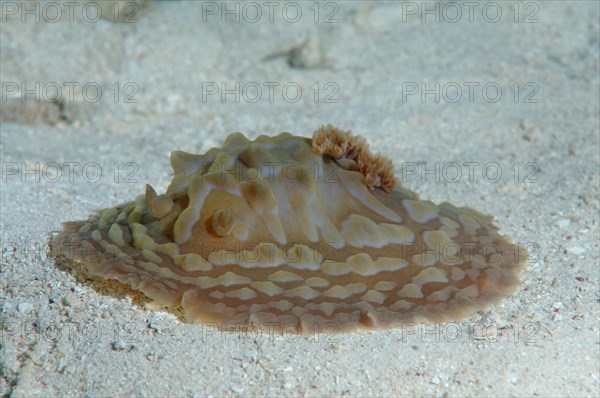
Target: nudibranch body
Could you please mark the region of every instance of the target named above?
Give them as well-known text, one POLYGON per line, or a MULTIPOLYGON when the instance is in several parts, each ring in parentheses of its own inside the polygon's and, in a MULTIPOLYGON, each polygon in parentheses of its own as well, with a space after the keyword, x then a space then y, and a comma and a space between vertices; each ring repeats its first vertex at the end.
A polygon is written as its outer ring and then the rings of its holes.
POLYGON ((166 192, 159 195, 151 186, 132 202, 104 210, 85 221, 64 223, 64 229, 50 242, 55 256, 61 258, 87 278, 139 292, 190 322, 215 322, 233 326, 252 325, 282 330, 291 326, 308 335, 328 324, 343 332, 359 328, 389 328, 405 322, 439 322, 459 320, 489 306, 516 290, 527 253, 500 235, 491 218, 472 209, 420 200, 416 194, 405 188, 394 178, 392 161, 370 152, 364 138, 328 125, 315 130, 312 139, 284 133, 250 141, 239 133, 229 135, 223 146, 198 155, 177 151, 170 154, 174 177, 166 192))

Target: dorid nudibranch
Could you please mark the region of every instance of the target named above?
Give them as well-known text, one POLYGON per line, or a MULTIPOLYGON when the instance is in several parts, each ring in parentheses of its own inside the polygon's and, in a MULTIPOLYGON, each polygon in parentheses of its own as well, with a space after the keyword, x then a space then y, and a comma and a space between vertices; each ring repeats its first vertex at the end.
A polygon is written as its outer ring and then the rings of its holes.
POLYGON ((283 133, 273 137, 263 136, 249 142, 240 132, 229 135, 223 146, 199 155, 176 151, 170 154, 174 177, 165 194, 159 194, 148 184, 145 193, 131 202, 104 210, 87 220, 65 223, 63 231, 53 237, 51 244, 54 256, 63 259, 83 276, 116 289, 139 292, 190 322, 217 322, 235 325, 258 325, 282 330, 291 324, 307 335, 323 324, 334 324, 341 332, 361 328, 389 328, 404 322, 439 322, 460 320, 515 292, 527 253, 499 234, 490 217, 472 209, 418 199, 417 194, 402 187, 394 176, 392 160, 370 152, 365 139, 327 124, 314 132, 312 139, 283 133))

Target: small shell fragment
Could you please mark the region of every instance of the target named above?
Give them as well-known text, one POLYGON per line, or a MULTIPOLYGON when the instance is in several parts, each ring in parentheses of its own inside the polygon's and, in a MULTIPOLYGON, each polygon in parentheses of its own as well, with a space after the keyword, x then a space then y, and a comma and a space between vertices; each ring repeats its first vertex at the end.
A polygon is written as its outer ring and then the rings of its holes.
POLYGON ((445 202, 438 205, 418 198, 394 177, 392 160, 370 152, 365 139, 327 124, 314 132, 312 139, 284 133, 271 137, 263 135, 251 142, 239 132, 229 135, 223 146, 199 155, 176 151, 171 156, 174 178, 165 193, 160 195, 150 186, 132 202, 106 209, 84 221, 65 223, 51 241, 52 254, 108 292, 138 292, 189 322, 219 322, 224 324, 265 326, 280 331, 294 329, 307 335, 332 324, 338 332, 363 328, 387 328, 414 321, 442 322, 459 320, 489 306, 515 291, 525 266, 526 252, 499 234, 490 217, 469 208, 459 208, 445 202))

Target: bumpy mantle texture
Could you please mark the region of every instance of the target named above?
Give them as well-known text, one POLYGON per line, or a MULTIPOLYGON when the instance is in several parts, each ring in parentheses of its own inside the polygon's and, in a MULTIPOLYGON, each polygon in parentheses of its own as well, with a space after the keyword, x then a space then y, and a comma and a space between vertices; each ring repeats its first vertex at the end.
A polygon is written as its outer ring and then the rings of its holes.
POLYGON ((148 184, 145 194, 128 203, 104 210, 84 221, 70 222, 50 241, 53 255, 85 278, 103 286, 104 291, 140 292, 157 308, 166 308, 189 322, 210 322, 235 327, 252 325, 282 332, 290 327, 307 335, 331 325, 338 331, 399 326, 404 322, 440 322, 460 320, 493 304, 516 290, 527 253, 501 236, 489 217, 469 208, 459 208, 447 203, 435 204, 402 187, 393 174, 392 160, 370 152, 364 138, 328 125, 315 130, 312 139, 284 133, 250 141, 239 133, 229 135, 223 146, 199 155, 176 151, 171 156, 174 177, 166 193, 160 195, 148 184))

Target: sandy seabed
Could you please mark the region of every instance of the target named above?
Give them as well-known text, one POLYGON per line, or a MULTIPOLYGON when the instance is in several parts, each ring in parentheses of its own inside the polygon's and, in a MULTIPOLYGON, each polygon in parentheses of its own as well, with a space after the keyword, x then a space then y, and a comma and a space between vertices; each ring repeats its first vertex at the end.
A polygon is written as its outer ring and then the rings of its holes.
POLYGON ((594 1, 456 2, 203 2, 199 1, 93 2, 2 1, 0 26, 1 130, 1 259, 0 392, 2 396, 513 396, 596 396, 599 392, 599 92, 599 3, 594 1), (137 306, 130 298, 105 297, 57 267, 47 253, 49 234, 60 229, 63 221, 83 219, 94 211, 134 199, 148 183, 163 192, 170 180, 169 153, 176 149, 199 153, 221 144, 228 133, 239 130, 251 137, 285 131, 308 136, 320 125, 329 122, 367 137, 371 147, 394 159, 398 178, 422 197, 472 207, 495 217, 503 232, 532 253, 518 293, 460 323, 427 326, 408 324, 394 330, 339 334, 327 329, 312 337, 275 336, 266 331, 223 333, 207 326, 183 324, 172 315, 137 306))

